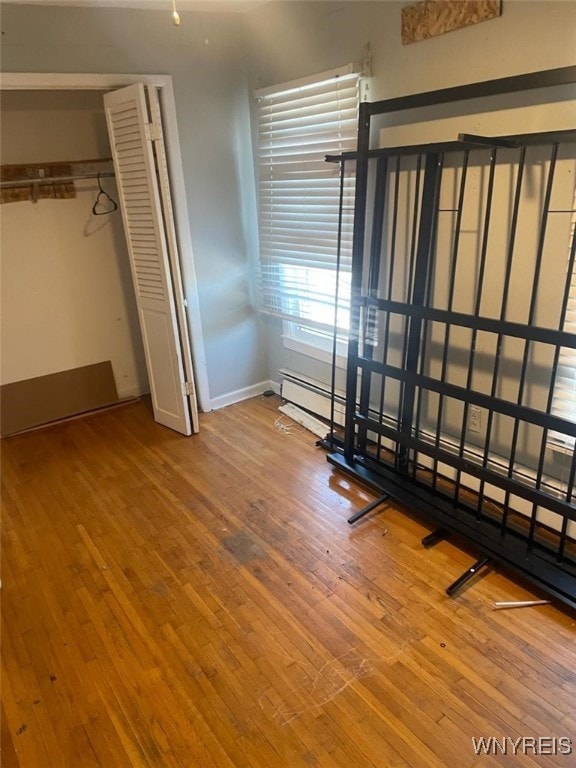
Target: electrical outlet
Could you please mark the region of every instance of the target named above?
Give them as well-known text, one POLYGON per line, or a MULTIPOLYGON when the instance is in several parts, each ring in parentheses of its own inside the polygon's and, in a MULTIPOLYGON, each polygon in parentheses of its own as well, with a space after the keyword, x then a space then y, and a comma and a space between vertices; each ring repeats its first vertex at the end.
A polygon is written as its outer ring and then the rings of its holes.
POLYGON ((470 432, 480 433, 481 429, 481 409, 477 406, 470 406, 468 413, 468 428, 470 432))

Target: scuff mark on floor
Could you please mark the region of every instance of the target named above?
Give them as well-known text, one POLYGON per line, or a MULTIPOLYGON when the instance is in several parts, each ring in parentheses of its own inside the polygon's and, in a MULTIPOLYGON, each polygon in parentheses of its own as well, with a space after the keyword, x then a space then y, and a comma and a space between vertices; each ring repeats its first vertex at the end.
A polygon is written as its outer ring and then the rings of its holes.
POLYGON ((273 717, 281 725, 286 725, 301 714, 307 711, 317 715, 323 706, 333 699, 345 689, 357 680, 375 673, 367 659, 361 659, 353 648, 344 654, 332 660, 325 662, 310 682, 306 682, 292 692, 278 707, 273 717))
MULTIPOLYGON (((285 726, 301 715, 308 713, 318 715, 323 707, 350 686, 360 679, 377 674, 382 664, 388 664, 401 655, 410 641, 406 641, 388 657, 375 661, 362 657, 353 647, 343 654, 327 661, 313 674, 306 672, 303 680, 278 702, 274 703, 269 699, 269 694, 262 695, 259 699, 259 705, 262 710, 268 710, 271 718, 281 726, 285 726)), ((302 669, 302 665, 293 661, 298 668, 302 669)))
MULTIPOLYGON (((360 657, 354 649, 350 649, 340 656, 325 662, 313 676, 307 675, 305 680, 298 686, 290 691, 288 695, 272 709, 271 717, 283 727, 300 715, 309 712, 313 714, 318 714, 323 706, 333 699, 345 689, 359 679, 374 674, 375 670, 368 660, 360 657)), ((264 701, 267 697, 260 697, 260 706, 264 709, 264 701)))

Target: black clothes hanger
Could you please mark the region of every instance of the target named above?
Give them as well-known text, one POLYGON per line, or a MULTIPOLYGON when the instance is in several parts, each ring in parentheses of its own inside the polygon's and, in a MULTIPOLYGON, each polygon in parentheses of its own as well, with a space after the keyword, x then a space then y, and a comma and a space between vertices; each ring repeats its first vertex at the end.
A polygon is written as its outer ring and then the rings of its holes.
POLYGON ((118 209, 118 205, 102 187, 100 177, 100 173, 98 173, 97 177, 99 192, 92 209, 93 216, 104 215, 112 213, 118 209), (105 200, 101 200, 102 196, 104 196, 105 200), (110 204, 113 207, 109 207, 110 204))

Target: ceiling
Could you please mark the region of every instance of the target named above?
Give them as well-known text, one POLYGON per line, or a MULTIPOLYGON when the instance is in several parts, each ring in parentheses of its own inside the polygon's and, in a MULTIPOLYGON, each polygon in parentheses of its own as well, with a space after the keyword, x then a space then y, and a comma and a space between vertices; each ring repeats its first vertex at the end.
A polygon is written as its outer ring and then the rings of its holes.
MULTIPOLYGON (((2 0, 4 4, 25 4, 59 6, 112 7, 150 9, 164 10, 171 7, 171 0, 2 0)), ((270 0, 176 0, 176 5, 179 11, 194 11, 231 12, 244 13, 264 4, 270 0)))

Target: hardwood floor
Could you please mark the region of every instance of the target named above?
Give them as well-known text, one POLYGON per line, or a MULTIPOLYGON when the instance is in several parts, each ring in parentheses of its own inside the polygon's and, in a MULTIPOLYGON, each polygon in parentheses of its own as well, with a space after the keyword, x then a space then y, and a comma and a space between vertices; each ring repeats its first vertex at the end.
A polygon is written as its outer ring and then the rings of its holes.
POLYGON ((521 754, 475 755, 472 737, 571 737, 576 754, 576 678, 575 617, 552 606, 502 611, 493 611, 493 601, 530 599, 533 594, 494 571, 452 600, 443 590, 471 564, 474 556, 446 541, 427 551, 419 543, 430 528, 391 505, 351 529, 346 517, 374 497, 331 469, 312 435, 296 425, 289 435, 276 430, 278 398, 258 398, 201 417, 201 434, 187 439, 153 423, 145 402, 3 440, 2 632, 3 648, 3 768, 175 767, 190 768, 397 768, 573 765, 574 756, 521 754))

